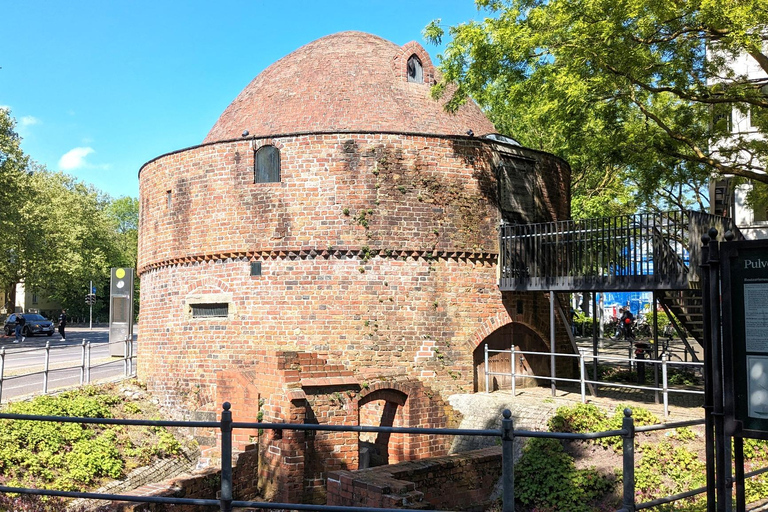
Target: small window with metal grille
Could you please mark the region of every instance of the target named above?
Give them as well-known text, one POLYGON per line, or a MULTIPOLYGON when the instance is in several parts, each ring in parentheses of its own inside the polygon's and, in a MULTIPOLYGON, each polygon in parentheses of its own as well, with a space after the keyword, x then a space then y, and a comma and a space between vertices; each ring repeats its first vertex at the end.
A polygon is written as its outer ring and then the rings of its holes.
POLYGON ((192 318, 207 318, 228 317, 229 303, 202 303, 200 304, 191 304, 191 308, 192 318))
POLYGON ((270 145, 259 147, 255 154, 254 173, 254 183, 261 183, 280 182, 280 153, 277 147, 270 145))

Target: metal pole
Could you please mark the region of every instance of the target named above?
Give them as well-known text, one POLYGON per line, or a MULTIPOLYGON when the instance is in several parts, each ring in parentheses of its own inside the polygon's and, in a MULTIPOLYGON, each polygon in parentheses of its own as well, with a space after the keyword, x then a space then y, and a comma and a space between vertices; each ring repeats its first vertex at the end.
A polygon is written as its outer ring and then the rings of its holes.
POLYGON ((126 337, 127 338, 123 341, 124 347, 124 355, 123 359, 124 365, 124 374, 126 377, 129 375, 128 370, 128 338, 126 337))
POLYGON ((722 349, 720 341, 720 301, 719 244, 716 240, 717 230, 712 227, 709 231, 709 295, 710 301, 708 309, 710 313, 709 319, 711 343, 710 347, 712 351, 708 354, 712 372, 713 411, 715 430, 715 471, 716 511, 725 512, 730 508, 727 504, 731 502, 731 498, 727 493, 727 479, 729 462, 726 452, 726 439, 724 427, 723 381, 722 366, 722 349))
POLYGON ((515 361, 515 347, 516 346, 512 345, 511 350, 511 368, 512 382, 511 386, 512 390, 512 395, 515 396, 516 394, 516 384, 515 361))
MULTIPOLYGON (((592 305, 592 316, 593 338, 593 351, 592 370, 593 368, 592 380, 599 381, 598 374, 598 362, 599 348, 598 337, 601 330, 601 326, 598 322, 597 305, 597 294, 593 292, 591 295, 592 305)), ((596 384, 593 388, 596 396, 597 386, 596 384)))
POLYGON ((231 406, 230 402, 224 402, 221 417, 221 477, 220 508, 221 512, 232 512, 233 491, 232 472, 232 414, 230 410, 231 406))
POLYGON ((0 403, 2 400, 2 394, 4 375, 4 370, 6 350, 3 346, 0 350, 0 403))
POLYGON ((550 353, 551 393, 553 397, 556 395, 556 384, 555 377, 556 379, 555 360, 555 298, 554 291, 550 290, 549 294, 550 312, 550 353))
MULTIPOLYGON (((89 330, 92 330, 92 317, 93 303, 94 302, 90 301, 89 308, 89 330)), ((93 287, 92 280, 91 280, 89 285, 89 289, 88 293, 89 297, 93 292, 93 287)))
POLYGON ((580 375, 580 379, 581 393, 582 403, 586 403, 585 382, 585 368, 584 355, 580 350, 579 355, 580 375))
POLYGON ((623 439, 623 505, 622 512, 635 512, 635 479, 634 472, 635 468, 634 453, 635 431, 634 422, 632 416, 632 412, 630 408, 625 408, 622 428, 626 432, 622 435, 623 439))
MULTIPOLYGON (((653 319, 652 332, 653 340, 652 338, 653 348, 653 357, 655 360, 659 360, 658 329, 657 306, 658 297, 656 291, 653 291, 653 302, 652 300, 653 308, 652 315, 653 319)), ((659 368, 657 364, 654 364, 654 386, 656 389, 654 393, 655 395, 655 403, 659 404, 659 368)))
POLYGON ((668 355, 665 351, 661 356, 662 376, 663 396, 664 414, 666 420, 669 416, 668 403, 668 373, 667 363, 668 355))
POLYGON ((739 512, 745 512, 745 487, 744 464, 743 438, 739 437, 733 437, 733 443, 735 466, 736 499, 736 510, 739 512))
POLYGON ((709 317, 709 306, 711 302, 709 284, 709 245, 709 236, 705 233, 701 238, 702 245, 701 250, 701 280, 703 311, 704 351, 704 376, 705 398, 704 404, 705 422, 705 450, 706 472, 707 506, 707 512, 715 512, 715 466, 714 433, 712 379, 712 344, 709 317))
POLYGON ((485 392, 490 394, 490 387, 489 364, 489 355, 488 342, 486 341, 484 348, 484 352, 485 362, 484 366, 485 378, 485 392))
POLYGON ((128 360, 129 376, 133 375, 133 348, 132 335, 131 333, 128 337, 128 348, 129 346, 128 355, 128 360))
POLYGON ((502 482, 503 486, 502 499, 502 512, 514 512, 515 508, 514 479, 514 427, 510 409, 505 409, 503 412, 501 435, 502 445, 502 482))
POLYGON ((81 347, 81 356, 80 379, 80 385, 83 385, 85 377, 86 370, 86 341, 83 339, 81 347))
MULTIPOLYGON (((90 373, 91 367, 91 346, 90 342, 86 342, 86 383, 90 383, 91 377, 90 373)), ((85 342, 87 341, 83 340, 85 344, 85 342)))
POLYGON ((43 378, 43 394, 47 394, 48 390, 49 371, 50 349, 50 341, 47 341, 45 348, 45 356, 43 378))

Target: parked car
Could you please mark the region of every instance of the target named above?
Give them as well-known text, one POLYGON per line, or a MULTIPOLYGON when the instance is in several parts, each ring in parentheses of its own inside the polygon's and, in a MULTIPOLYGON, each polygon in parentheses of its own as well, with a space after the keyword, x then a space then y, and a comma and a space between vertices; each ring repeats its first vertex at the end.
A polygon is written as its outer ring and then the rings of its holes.
POLYGON ((54 327, 52 322, 39 314, 33 313, 14 313, 7 318, 4 325, 4 332, 6 336, 11 336, 15 335, 15 329, 17 322, 17 317, 22 314, 26 322, 23 332, 23 336, 28 337, 36 335, 42 335, 51 336, 54 332, 54 327))

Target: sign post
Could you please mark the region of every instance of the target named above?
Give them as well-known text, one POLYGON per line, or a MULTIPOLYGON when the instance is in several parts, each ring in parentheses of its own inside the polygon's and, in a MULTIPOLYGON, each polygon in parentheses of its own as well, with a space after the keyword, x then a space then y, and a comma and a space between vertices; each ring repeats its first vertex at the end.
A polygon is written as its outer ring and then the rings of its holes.
POLYGON ((133 331, 133 287, 134 272, 133 268, 111 268, 110 296, 109 337, 110 356, 124 357, 124 344, 127 339, 132 339, 133 331))

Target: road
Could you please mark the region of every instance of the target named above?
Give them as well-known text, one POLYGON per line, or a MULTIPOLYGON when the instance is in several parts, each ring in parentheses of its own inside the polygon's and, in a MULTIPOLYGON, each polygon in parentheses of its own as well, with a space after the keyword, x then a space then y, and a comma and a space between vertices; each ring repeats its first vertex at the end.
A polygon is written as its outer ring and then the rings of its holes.
MULTIPOLYGON (((23 343, 13 344, 14 337, 0 336, 0 346, 5 351, 2 386, 2 401, 42 393, 44 380, 45 350, 46 343, 50 343, 49 359, 48 390, 79 385, 82 371, 83 341, 90 342, 90 382, 114 379, 125 375, 125 364, 123 358, 110 356, 108 327, 95 327, 91 330, 87 327, 67 328, 67 341, 61 342, 57 332, 51 337, 28 337, 23 343)), ((134 355, 136 337, 134 333, 134 355)), ((121 346, 119 352, 124 353, 121 346)))

